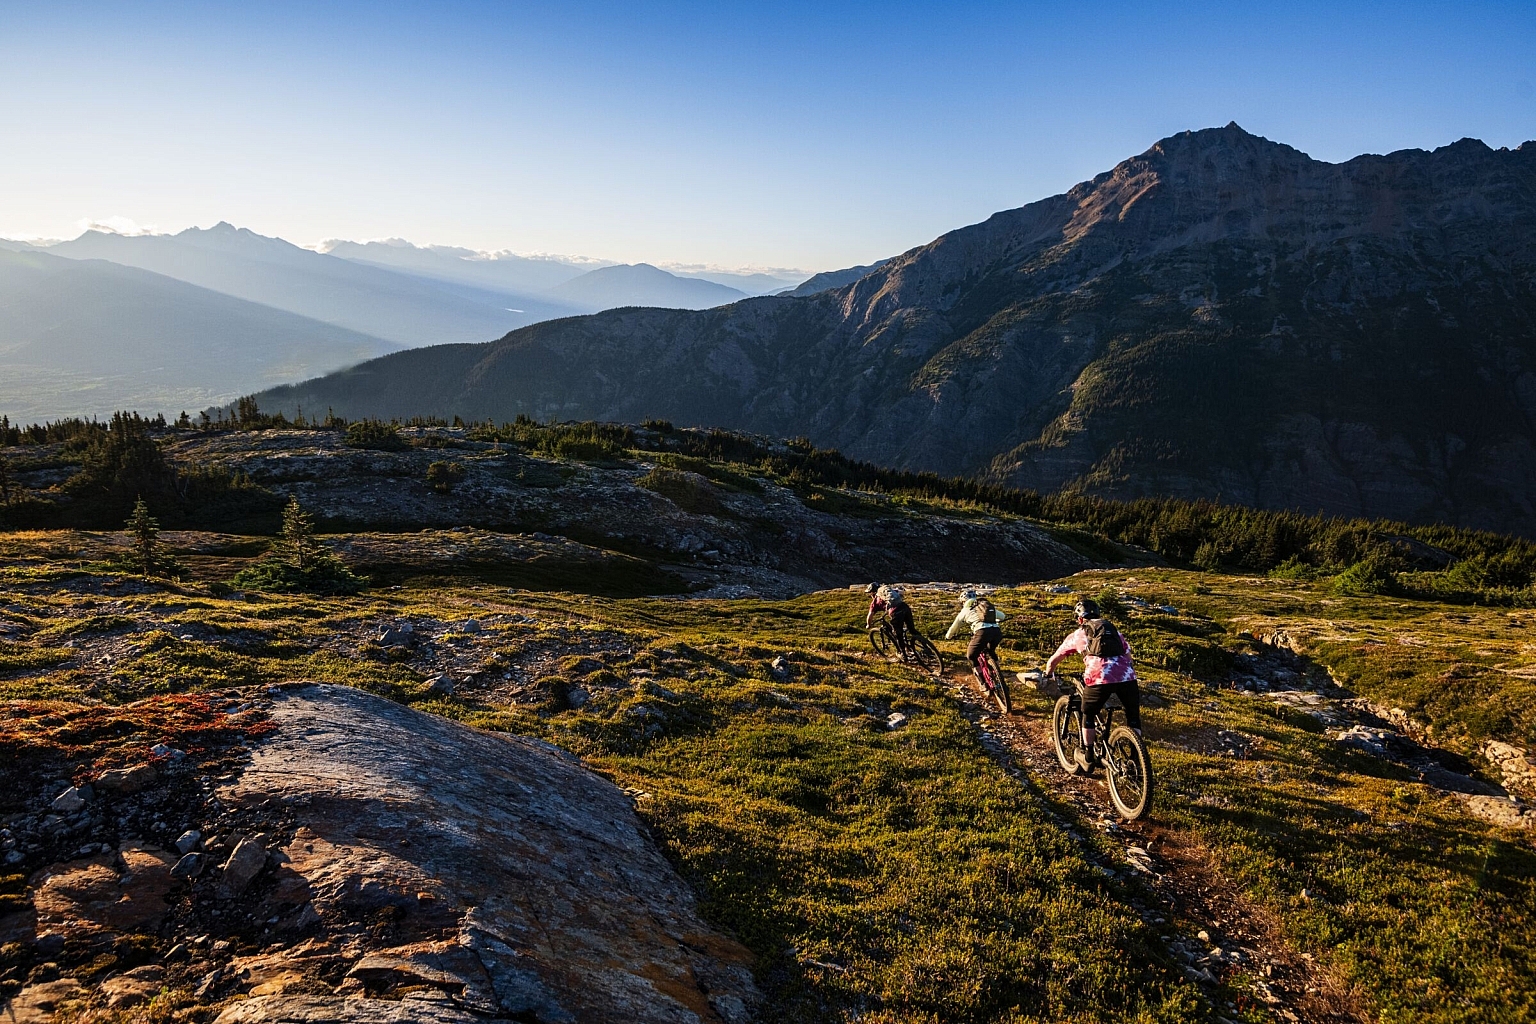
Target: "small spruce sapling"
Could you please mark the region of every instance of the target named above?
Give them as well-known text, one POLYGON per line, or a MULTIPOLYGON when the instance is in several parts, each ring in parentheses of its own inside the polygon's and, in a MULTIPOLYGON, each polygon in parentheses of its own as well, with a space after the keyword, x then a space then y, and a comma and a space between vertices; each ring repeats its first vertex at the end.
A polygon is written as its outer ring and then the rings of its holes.
POLYGON ((129 519, 126 524, 126 529, 133 537, 134 550, 140 565, 143 575, 147 577, 153 574, 157 561, 157 541, 159 530, 159 524, 156 518, 152 516, 146 503, 140 496, 136 501, 129 519))
POLYGON ((283 551, 294 566, 302 571, 309 570, 319 561, 320 549, 313 537, 314 528, 312 519, 299 503, 296 495, 292 495, 283 511, 281 535, 283 551))
POLYGON ((456 462, 434 461, 428 467, 426 475, 426 481, 433 490, 441 494, 448 494, 463 478, 465 474, 462 465, 456 462))

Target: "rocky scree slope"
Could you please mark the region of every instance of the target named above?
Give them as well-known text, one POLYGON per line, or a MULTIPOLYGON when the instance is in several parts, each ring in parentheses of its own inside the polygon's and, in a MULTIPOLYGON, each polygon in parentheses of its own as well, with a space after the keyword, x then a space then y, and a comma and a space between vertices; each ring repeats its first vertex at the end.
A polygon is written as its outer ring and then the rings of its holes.
POLYGON ((775 434, 803 434, 861 459, 909 468, 980 474, 1040 490, 1071 486, 1119 497, 1153 494, 1214 497, 1268 507, 1416 521, 1437 520, 1529 534, 1536 530, 1530 483, 1536 468, 1536 144, 1497 152, 1474 140, 1330 164, 1231 126, 1176 135, 1072 190, 947 234, 838 289, 803 297, 764 297, 705 312, 628 309, 530 326, 491 344, 403 354, 260 396, 264 407, 332 407, 344 415, 548 416, 636 421, 647 416, 775 434))

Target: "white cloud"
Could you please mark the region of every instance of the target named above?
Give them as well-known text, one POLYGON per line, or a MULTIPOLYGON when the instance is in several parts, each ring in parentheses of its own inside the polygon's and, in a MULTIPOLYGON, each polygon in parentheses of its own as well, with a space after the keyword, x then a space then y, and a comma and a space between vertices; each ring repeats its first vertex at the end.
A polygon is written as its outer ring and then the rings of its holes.
POLYGON ((76 227, 82 231, 96 231, 129 236, 151 235, 159 233, 155 225, 141 225, 130 218, 121 216, 113 216, 100 220, 84 218, 76 222, 76 227))

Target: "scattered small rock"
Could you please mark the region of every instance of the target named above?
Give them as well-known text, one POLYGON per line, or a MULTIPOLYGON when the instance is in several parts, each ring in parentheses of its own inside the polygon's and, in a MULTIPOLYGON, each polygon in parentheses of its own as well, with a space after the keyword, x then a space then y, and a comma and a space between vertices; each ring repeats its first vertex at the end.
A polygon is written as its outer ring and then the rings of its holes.
POLYGON ((783 679, 787 679, 790 673, 788 660, 782 655, 778 655, 770 664, 770 671, 776 678, 783 679))
POLYGON ((200 875, 206 866, 206 856, 200 852, 189 852, 180 858, 172 868, 171 876, 180 879, 191 879, 200 875))
POLYGON ((886 719, 887 728, 891 730, 897 729, 907 724, 908 718, 905 714, 892 712, 886 719))
POLYGON ((78 787, 70 787, 55 798, 51 805, 51 810, 61 814, 72 814, 84 808, 86 804, 86 800, 81 794, 78 787))
POLYGON ((590 693, 582 687, 578 686, 573 686, 567 692, 567 702, 571 708, 576 709, 580 708, 590 701, 591 697, 590 693))
POLYGON ((161 991, 164 980, 164 970, 158 966, 150 965, 136 968, 102 982, 99 987, 101 993, 106 996, 109 1007, 120 1008, 135 1006, 148 1002, 161 991))
POLYGON ((236 845, 223 869, 220 885, 220 895, 226 898, 231 898, 243 892, 265 865, 268 853, 263 845, 251 838, 244 838, 236 845))
POLYGON ((1377 757, 1385 758, 1389 756, 1388 745, 1392 739, 1392 734, 1381 730, 1370 729, 1364 726, 1356 725, 1335 735, 1335 742, 1343 746, 1362 751, 1377 757))
POLYGON ((461 626, 460 632, 467 634, 479 634, 482 630, 481 624, 476 619, 470 618, 461 626))
POLYGON ((446 674, 440 674, 428 680, 427 693, 433 695, 451 695, 456 687, 456 681, 446 674))
POLYGON ((201 832, 194 829, 185 832, 176 840, 175 845, 178 852, 185 855, 195 849, 202 837, 201 832))
POLYGON ((160 777, 153 765, 141 764, 131 767, 109 770, 96 779, 94 785, 102 790, 124 795, 138 792, 156 783, 160 777))

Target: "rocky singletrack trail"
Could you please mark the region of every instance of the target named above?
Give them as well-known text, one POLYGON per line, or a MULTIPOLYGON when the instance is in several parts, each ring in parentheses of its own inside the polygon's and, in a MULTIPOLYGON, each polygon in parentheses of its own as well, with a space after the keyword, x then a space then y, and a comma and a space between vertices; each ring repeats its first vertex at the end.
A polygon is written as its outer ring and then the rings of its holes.
MULTIPOLYGON (((1202 987, 1224 1020, 1224 1013, 1250 1013, 1262 1007, 1277 1020, 1313 1024, 1352 1024, 1366 1020, 1345 987, 1309 954, 1297 950, 1282 935, 1272 913, 1252 901, 1222 873, 1215 855, 1196 835, 1158 820, 1157 801, 1171 798, 1155 795, 1152 813, 1138 822, 1124 822, 1113 810, 1103 772, 1074 777, 1061 769, 1053 749, 1049 711, 1020 708, 1033 685, 1012 677, 1013 714, 1001 715, 966 667, 945 673, 964 715, 977 726, 984 746, 1003 768, 1053 804, 1073 834, 1084 839, 1089 831, 1103 836, 1108 856, 1089 855, 1102 869, 1141 891, 1132 903, 1145 920, 1163 931, 1170 953, 1184 963, 1185 975, 1202 987)), ((1154 784, 1157 768, 1153 750, 1154 784)))

